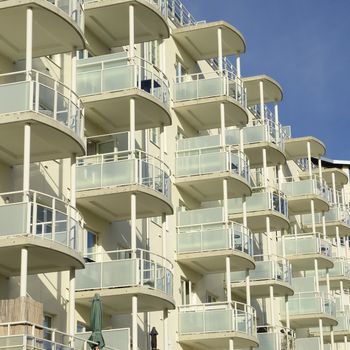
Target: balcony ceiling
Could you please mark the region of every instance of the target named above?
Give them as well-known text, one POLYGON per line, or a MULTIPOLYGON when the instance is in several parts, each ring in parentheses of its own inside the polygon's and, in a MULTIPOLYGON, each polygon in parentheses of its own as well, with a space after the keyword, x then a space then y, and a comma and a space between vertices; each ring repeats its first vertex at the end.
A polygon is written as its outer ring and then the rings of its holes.
POLYGON ((224 21, 216 21, 218 22, 204 23, 200 23, 196 25, 187 26, 179 28, 173 30, 172 34, 176 41, 189 53, 191 57, 197 61, 218 57, 218 29, 222 28, 222 38, 223 56, 229 56, 238 53, 244 53, 246 50, 246 45, 243 36, 236 28, 224 21))
POLYGON ((326 151, 325 145, 318 139, 312 136, 307 136, 305 137, 293 138, 285 140, 285 152, 288 160, 294 160, 307 157, 307 143, 310 142, 311 153, 311 157, 318 158, 324 155, 326 151))

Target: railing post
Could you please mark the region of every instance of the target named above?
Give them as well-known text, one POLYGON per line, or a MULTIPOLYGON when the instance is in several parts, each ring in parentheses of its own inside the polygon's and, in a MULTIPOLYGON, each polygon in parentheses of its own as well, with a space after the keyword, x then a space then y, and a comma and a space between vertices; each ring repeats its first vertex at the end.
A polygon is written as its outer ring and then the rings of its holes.
POLYGON ((57 103, 58 97, 57 99, 58 95, 57 86, 57 82, 55 79, 54 84, 54 98, 53 113, 53 117, 56 121, 57 119, 57 103))
POLYGON ((52 200, 52 230, 51 237, 52 241, 55 241, 56 225, 56 200, 54 197, 52 200))
POLYGON ((39 72, 36 72, 35 75, 35 112, 39 112, 39 97, 40 91, 39 76, 39 72))

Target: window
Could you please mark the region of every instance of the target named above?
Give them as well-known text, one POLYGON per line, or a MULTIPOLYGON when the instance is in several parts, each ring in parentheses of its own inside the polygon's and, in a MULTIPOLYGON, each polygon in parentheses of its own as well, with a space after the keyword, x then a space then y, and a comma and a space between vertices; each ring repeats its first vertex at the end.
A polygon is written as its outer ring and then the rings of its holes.
POLYGON ((96 260, 97 244, 97 235, 96 233, 89 230, 87 232, 86 247, 86 251, 87 259, 91 261, 95 261, 96 260))
POLYGON ((191 281, 190 281, 183 279, 181 281, 181 290, 182 304, 185 305, 191 304, 191 295, 192 285, 191 281))
POLYGON ((152 223, 153 223, 161 227, 162 227, 162 217, 160 216, 156 217, 152 217, 151 219, 152 223))
MULTIPOLYGON (((44 317, 43 325, 45 328, 49 328, 52 329, 53 327, 53 316, 48 314, 45 314, 44 317)), ((51 331, 47 330, 49 329, 44 329, 43 336, 44 339, 50 341, 52 340, 52 336, 51 331)), ((46 349, 50 349, 50 344, 46 343, 45 344, 44 348, 46 349)))
POLYGON ((182 82, 183 80, 183 78, 179 78, 187 74, 187 70, 180 61, 177 60, 176 65, 176 82, 182 82))
POLYGON ((97 144, 98 154, 113 153, 114 151, 114 142, 112 139, 111 141, 103 142, 97 144))
POLYGON ((81 323, 82 322, 77 322, 77 333, 79 333, 86 332, 87 330, 85 324, 81 323))
POLYGON ((212 303, 217 302, 217 298, 218 300, 217 296, 214 295, 209 292, 207 292, 206 298, 206 302, 208 303, 212 303))
POLYGON ((158 128, 154 128, 150 129, 150 142, 157 146, 158 148, 160 145, 160 129, 158 128))

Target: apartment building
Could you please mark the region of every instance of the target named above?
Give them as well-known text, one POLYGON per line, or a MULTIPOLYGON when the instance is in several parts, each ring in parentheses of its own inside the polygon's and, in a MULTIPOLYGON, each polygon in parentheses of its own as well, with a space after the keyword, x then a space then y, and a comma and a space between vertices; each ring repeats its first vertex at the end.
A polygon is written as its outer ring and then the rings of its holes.
POLYGON ((103 301, 103 333, 108 349, 131 350, 151 350, 150 332, 157 333, 157 349, 170 350, 182 349, 347 350, 350 331, 349 192, 349 163, 325 158, 326 146, 314 136, 295 137, 279 115, 279 105, 284 98, 282 88, 276 80, 264 74, 250 77, 241 74, 241 56, 244 62, 246 44, 243 34, 230 23, 197 21, 179 0, 82 0, 1 0, 0 5, 0 129, 0 349, 87 349, 95 345, 86 341, 91 333, 90 312, 92 299, 97 292, 103 301))

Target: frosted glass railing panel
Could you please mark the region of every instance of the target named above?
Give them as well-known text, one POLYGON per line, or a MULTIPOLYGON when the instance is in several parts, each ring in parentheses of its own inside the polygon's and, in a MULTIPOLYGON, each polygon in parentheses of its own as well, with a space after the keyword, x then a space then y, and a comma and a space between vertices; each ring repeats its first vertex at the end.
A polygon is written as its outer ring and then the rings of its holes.
POLYGON ((315 193, 313 185, 313 180, 302 180, 302 181, 283 183, 282 185, 282 189, 285 194, 291 196, 297 196, 309 194, 313 194, 315 193))
POLYGON ((76 182, 77 190, 81 190, 99 187, 103 186, 102 185, 101 171, 102 167, 101 164, 89 164, 89 165, 77 167, 76 172, 76 178, 77 178, 76 182))
POLYGON ((264 125, 260 125, 262 126, 249 126, 244 128, 244 142, 247 143, 254 143, 259 142, 266 141, 266 126, 264 125))
POLYGON ((175 84, 175 100, 178 101, 190 100, 200 98, 215 96, 219 96, 225 93, 225 89, 224 83, 224 78, 220 77, 216 77, 214 78, 204 78, 196 80, 189 81, 185 81, 175 84))
POLYGON ((85 269, 77 271, 76 282, 76 290, 98 289, 102 284, 101 266, 97 263, 93 263, 91 264, 87 264, 85 265, 85 269))
POLYGON ((102 288, 117 287, 124 286, 128 286, 136 284, 136 265, 134 260, 121 260, 119 261, 108 261, 103 263, 102 276, 102 288))
POLYGON ((213 173, 215 172, 226 171, 228 166, 226 156, 226 152, 212 152, 198 155, 188 156, 181 156, 176 159, 176 176, 185 176, 203 174, 213 173))
POLYGON ((321 343, 320 339, 315 337, 310 337, 312 338, 297 338, 295 342, 295 350, 304 350, 308 349, 317 350, 321 350, 321 343))
POLYGON ((25 82, 21 82, 5 85, 0 85, 0 114, 10 113, 15 112, 22 111, 26 111, 30 109, 29 96, 30 86, 30 82, 29 81, 25 82), (17 98, 13 98, 14 95, 17 98))
MULTIPOLYGON (((123 328, 121 329, 114 329, 102 330, 102 334, 105 341, 105 343, 108 348, 112 348, 118 350, 129 350, 130 346, 130 328, 123 328)), ((91 331, 87 332, 76 333, 76 337, 86 340, 91 336, 91 331)), ((77 350, 86 350, 80 346, 77 347, 77 342, 76 340, 73 347, 77 350)))
POLYGON ((135 182, 134 170, 135 170, 134 164, 134 160, 122 160, 117 162, 103 163, 102 166, 102 187, 131 184, 131 183, 135 182))
POLYGON ((322 239, 315 235, 312 234, 308 235, 291 235, 285 236, 279 243, 279 248, 282 253, 282 245, 284 240, 285 254, 288 256, 303 254, 321 254, 327 256, 332 256, 332 246, 330 242, 326 240, 322 239))
MULTIPOLYGON (((348 216, 345 210, 343 210, 339 207, 337 206, 333 206, 335 207, 331 207, 329 211, 324 213, 326 223, 336 222, 337 221, 341 221, 347 224, 348 224, 348 219, 347 221, 348 216)), ((303 224, 310 225, 312 224, 312 218, 311 214, 307 214, 302 216, 302 220, 303 224)), ((322 224, 322 213, 315 213, 315 223, 318 224, 322 224)))
POLYGON ((177 149, 178 151, 182 151, 189 150, 190 151, 194 149, 198 149, 214 147, 219 147, 220 145, 220 135, 205 135, 207 136, 203 136, 188 138, 181 139, 177 141, 177 149))
POLYGON ((314 292, 316 289, 316 285, 315 278, 312 276, 308 276, 310 277, 300 277, 292 278, 292 285, 295 292, 295 293, 306 292, 314 292))
POLYGON ((259 346, 259 350, 282 350, 281 348, 276 346, 276 337, 277 335, 273 333, 258 333, 259 346))
POLYGON ((208 208, 195 210, 181 211, 178 214, 178 226, 188 226, 201 224, 212 223, 218 223, 224 221, 223 210, 221 206, 216 208, 208 208))
POLYGON ((123 90, 132 87, 134 84, 133 80, 134 76, 133 77, 134 67, 132 66, 123 66, 125 67, 110 68, 102 71, 102 86, 101 91, 114 91, 123 90))
POLYGON ((0 206, 0 236, 5 236, 25 233, 27 230, 27 217, 28 203, 19 203, 17 204, 6 205, 0 206))
MULTIPOLYGON (((225 131, 226 143, 226 144, 231 145, 238 145, 240 142, 240 133, 239 129, 228 129, 225 131)), ((244 142, 246 142, 245 139, 244 142)))
POLYGON ((337 311, 337 315, 336 318, 338 322, 338 325, 333 327, 333 330, 336 331, 350 331, 350 314, 347 312, 337 311))
MULTIPOLYGON (((253 211, 266 210, 270 208, 269 195, 266 193, 253 193, 251 197, 247 197, 246 200, 247 211, 251 212, 253 211)), ((228 202, 229 213, 232 214, 238 213, 242 213, 242 199, 240 198, 232 198, 234 199, 229 199, 228 202)))
POLYGON ((232 308, 226 303, 211 303, 213 304, 189 305, 179 307, 179 334, 196 334, 201 333, 224 332, 222 333, 233 331, 244 333, 256 336, 256 325, 255 312, 251 308, 247 311, 245 306, 240 309, 232 308))
POLYGON ((19 350, 25 350, 25 337, 22 335, 14 335, 10 336, 0 336, 0 349, 4 349, 19 350))

